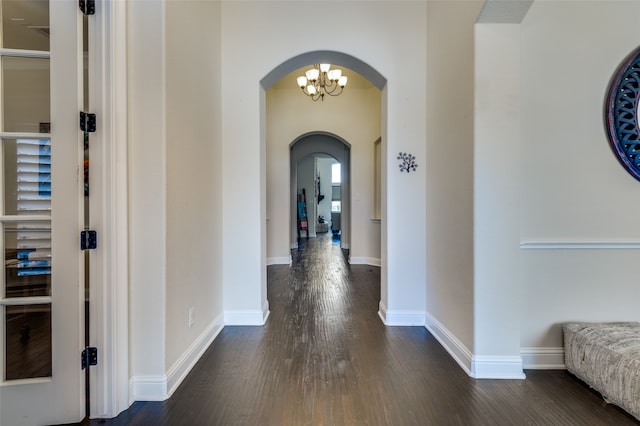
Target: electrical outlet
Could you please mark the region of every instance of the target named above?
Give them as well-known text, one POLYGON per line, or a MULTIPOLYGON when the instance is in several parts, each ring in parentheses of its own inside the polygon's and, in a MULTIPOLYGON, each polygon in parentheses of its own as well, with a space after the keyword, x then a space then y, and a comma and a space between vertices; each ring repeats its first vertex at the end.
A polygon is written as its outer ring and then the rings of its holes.
POLYGON ((188 319, 188 326, 191 327, 192 327, 195 322, 195 307, 191 307, 189 310, 188 319))

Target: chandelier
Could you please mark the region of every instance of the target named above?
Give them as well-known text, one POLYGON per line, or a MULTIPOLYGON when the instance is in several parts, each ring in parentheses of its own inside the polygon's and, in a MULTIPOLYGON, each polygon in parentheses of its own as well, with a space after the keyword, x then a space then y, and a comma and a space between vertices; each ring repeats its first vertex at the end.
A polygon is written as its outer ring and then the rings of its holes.
POLYGON ((312 68, 306 71, 305 76, 301 76, 297 77, 297 84, 302 90, 304 94, 308 96, 314 101, 320 100, 323 101, 325 94, 332 96, 337 96, 341 94, 347 83, 347 77, 342 75, 342 70, 338 69, 331 69, 331 64, 314 64, 312 68))

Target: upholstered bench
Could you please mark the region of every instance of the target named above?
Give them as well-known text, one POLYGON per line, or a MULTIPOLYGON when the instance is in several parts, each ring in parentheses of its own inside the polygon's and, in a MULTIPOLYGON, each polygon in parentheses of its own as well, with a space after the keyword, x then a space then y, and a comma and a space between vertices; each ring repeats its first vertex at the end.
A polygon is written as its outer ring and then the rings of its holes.
POLYGON ((600 393, 607 402, 616 404, 640 420, 640 323, 634 322, 617 322, 615 323, 567 323, 563 325, 565 356, 565 363, 568 370, 600 393))

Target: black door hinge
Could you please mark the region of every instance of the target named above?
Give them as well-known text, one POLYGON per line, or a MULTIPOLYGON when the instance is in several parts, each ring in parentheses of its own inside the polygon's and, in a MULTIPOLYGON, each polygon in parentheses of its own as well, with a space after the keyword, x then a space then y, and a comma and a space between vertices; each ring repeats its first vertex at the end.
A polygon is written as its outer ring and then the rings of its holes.
POLYGON ((80 232, 80 246, 81 250, 85 250, 89 249, 89 250, 97 248, 97 232, 92 230, 85 230, 80 232))
POLYGON ((81 354, 81 366, 82 370, 89 366, 93 366, 97 365, 98 361, 98 352, 97 348, 93 347, 86 347, 81 354))
POLYGON ((84 15, 94 15, 95 13, 95 1, 93 0, 79 0, 79 7, 81 11, 84 15))
POLYGON ((96 132, 96 114, 80 112, 80 130, 87 132, 96 132))

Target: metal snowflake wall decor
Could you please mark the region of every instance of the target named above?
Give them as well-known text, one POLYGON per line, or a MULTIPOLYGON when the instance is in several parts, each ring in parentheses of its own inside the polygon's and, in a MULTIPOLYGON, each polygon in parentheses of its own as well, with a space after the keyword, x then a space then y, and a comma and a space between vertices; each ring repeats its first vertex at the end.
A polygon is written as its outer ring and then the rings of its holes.
POLYGON ((607 131, 611 147, 622 165, 634 178, 640 180, 640 131, 638 123, 638 108, 640 104, 640 48, 637 48, 621 63, 613 77, 609 90, 605 107, 607 131))
POLYGON ((415 161, 416 157, 411 154, 407 153, 400 152, 397 159, 403 161, 399 165, 400 171, 402 172, 406 171, 408 174, 411 170, 416 171, 417 165, 415 161))

